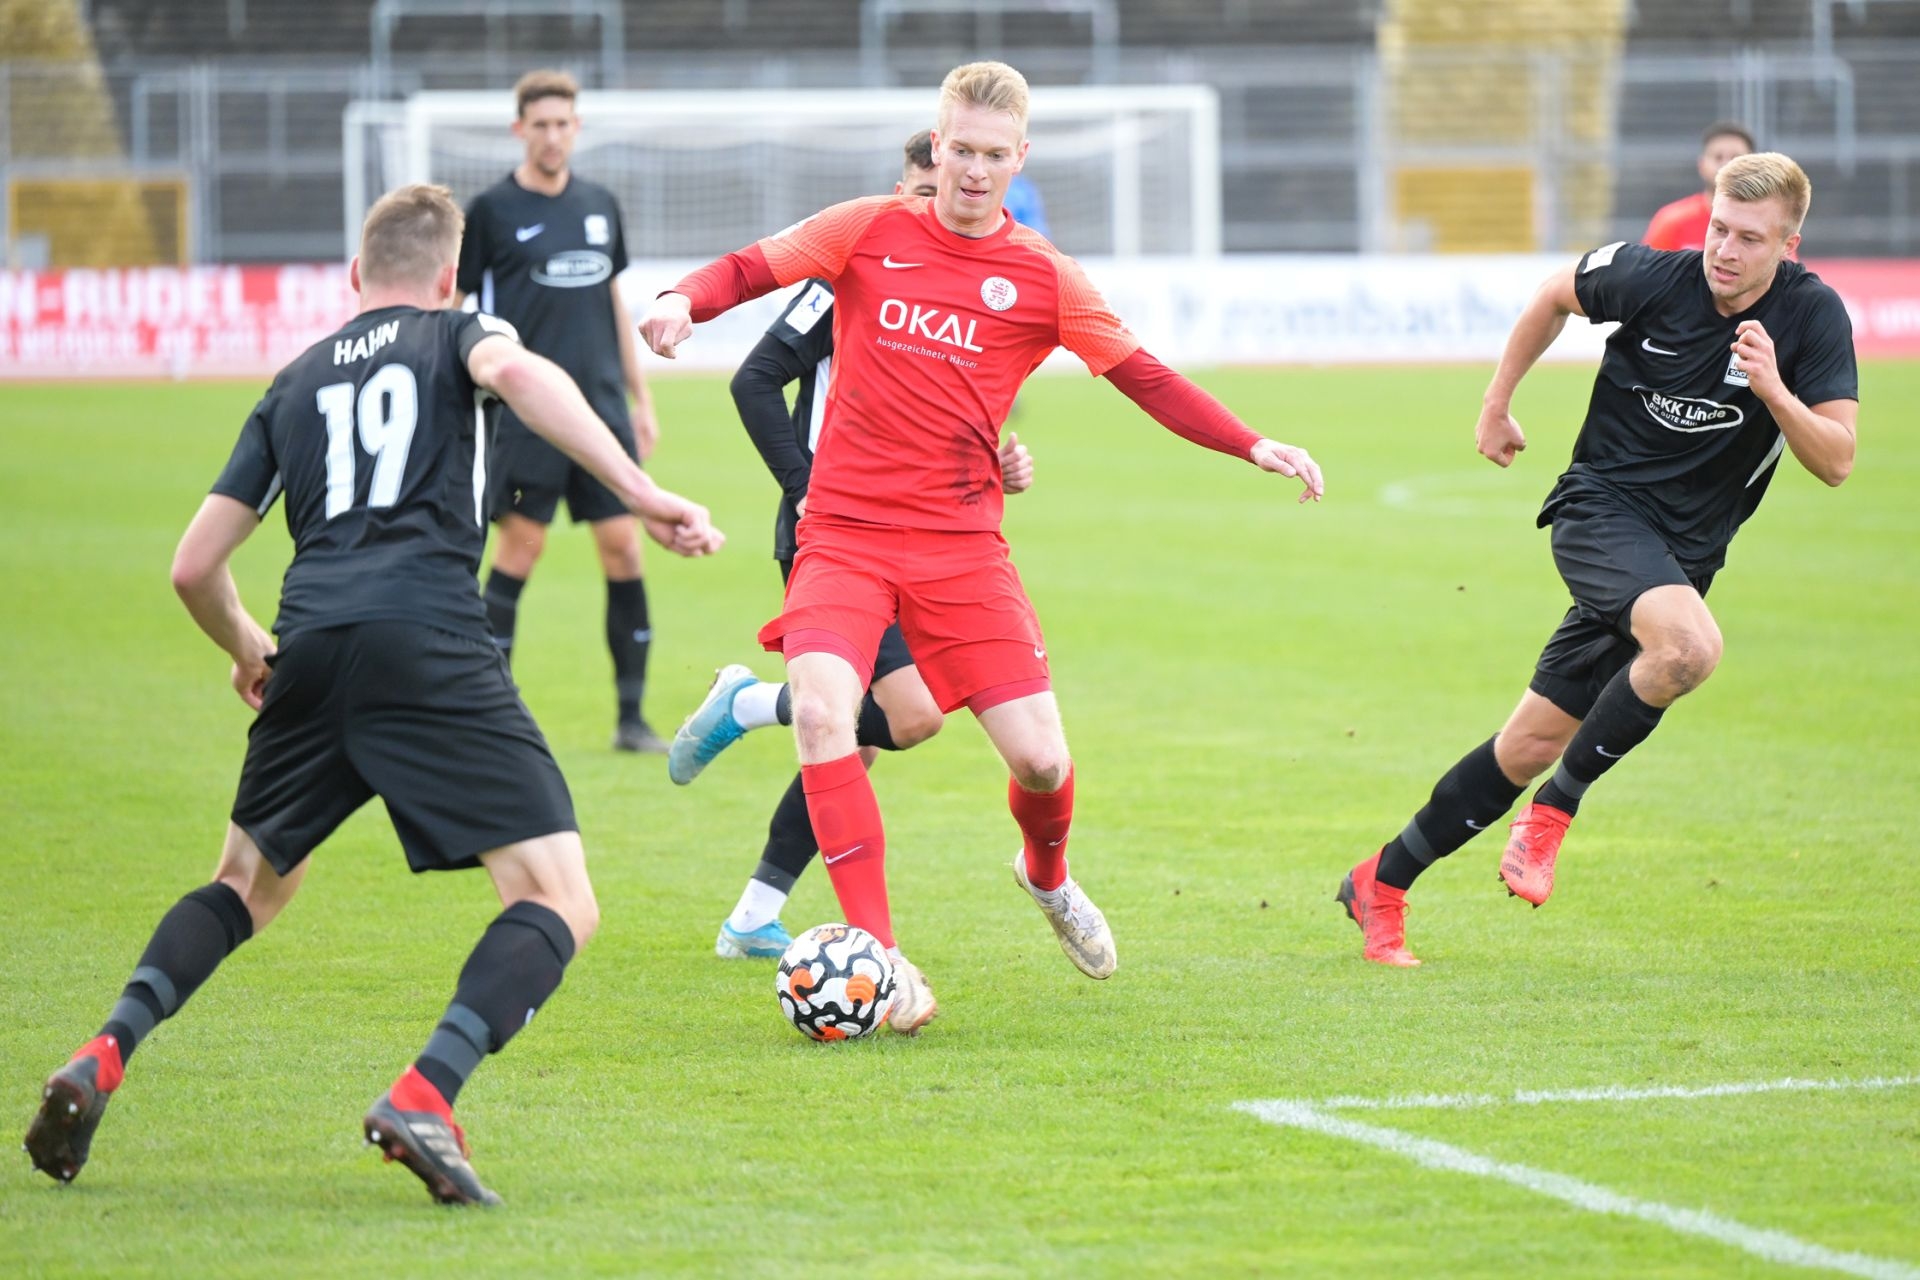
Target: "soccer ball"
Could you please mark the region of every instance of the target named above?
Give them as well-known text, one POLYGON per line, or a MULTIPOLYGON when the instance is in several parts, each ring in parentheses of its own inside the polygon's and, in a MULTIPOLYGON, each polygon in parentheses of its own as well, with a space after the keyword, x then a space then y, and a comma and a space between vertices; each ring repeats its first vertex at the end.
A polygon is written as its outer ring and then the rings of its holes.
POLYGON ((885 1020, 895 992, 895 974, 887 952, 873 935, 847 924, 819 924, 793 940, 779 962, 775 986, 781 1009, 796 1029, 816 1041, 835 1041, 860 1037, 879 1028, 885 1020))

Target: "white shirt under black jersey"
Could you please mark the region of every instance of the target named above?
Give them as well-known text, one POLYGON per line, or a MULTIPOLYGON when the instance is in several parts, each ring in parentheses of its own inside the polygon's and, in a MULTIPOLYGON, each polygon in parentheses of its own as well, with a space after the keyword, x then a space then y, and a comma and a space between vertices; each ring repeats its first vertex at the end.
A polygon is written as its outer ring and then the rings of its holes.
POLYGON ((1859 397, 1850 322, 1838 294, 1798 263, 1782 262, 1769 290, 1747 311, 1724 317, 1715 309, 1700 250, 1660 251, 1621 242, 1594 250, 1582 258, 1575 276, 1576 296, 1592 322, 1619 321, 1619 328, 1608 340, 1570 466, 1557 482, 1539 517, 1545 526, 1566 503, 1583 498, 1626 501, 1655 526, 1684 567, 1697 572, 1720 568, 1733 534, 1760 502, 1786 443, 1769 410, 1753 391, 1729 351, 1742 321, 1759 320, 1773 340, 1778 368, 1787 388, 1807 405, 1859 397))
MULTIPOLYGON (((625 384, 612 308, 614 280, 629 264, 618 202, 606 188, 573 174, 559 195, 549 196, 526 189, 510 174, 475 197, 467 209, 457 277, 458 289, 476 298, 480 310, 511 321, 527 347, 556 362, 571 375, 599 416, 618 432, 630 430, 625 384)), ((508 413, 506 421, 521 429, 508 413)))
POLYGON ((513 327, 492 316, 391 306, 362 313, 287 365, 252 412, 213 491, 246 503, 264 516, 282 494, 295 553, 285 575, 275 632, 283 642, 296 631, 374 620, 410 620, 484 641, 491 635, 476 584, 486 529, 484 507, 486 442, 498 402, 474 384, 465 361, 474 344, 492 335, 515 340, 513 327))

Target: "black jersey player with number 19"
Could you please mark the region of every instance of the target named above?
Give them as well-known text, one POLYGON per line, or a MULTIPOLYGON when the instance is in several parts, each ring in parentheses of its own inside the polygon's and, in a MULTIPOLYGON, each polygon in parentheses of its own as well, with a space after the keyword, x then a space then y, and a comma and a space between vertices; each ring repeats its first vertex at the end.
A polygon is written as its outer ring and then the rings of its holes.
POLYGON ((1510 893, 1538 906, 1552 893, 1561 842, 1590 785, 1652 733, 1666 708, 1708 678, 1721 655, 1721 636, 1703 599, 1739 526, 1755 511, 1784 452, 1831 486, 1846 479, 1854 459, 1858 385, 1849 319, 1836 292, 1788 257, 1797 248, 1811 190, 1803 170, 1783 154, 1767 153, 1736 158, 1719 171, 1705 251, 1661 251, 1620 242, 1594 250, 1544 283, 1513 330, 1478 423, 1478 450, 1504 468, 1527 443, 1508 410, 1515 387, 1573 314, 1620 324, 1606 346, 1571 464, 1553 487, 1537 523, 1551 527, 1551 551, 1574 602, 1544 648, 1529 688, 1501 731, 1453 765, 1401 833, 1351 871, 1336 896, 1363 931, 1365 958, 1398 967, 1419 964, 1404 943, 1405 892, 1423 870, 1500 819, 1534 777, 1559 762, 1552 776, 1513 822, 1498 873, 1510 893))
POLYGON ((366 1138, 421 1177, 437 1201, 495 1204, 472 1170, 451 1104, 482 1058, 501 1049, 559 985, 566 966, 597 925, 598 913, 566 783, 490 639, 475 580, 485 537, 485 440, 497 400, 603 480, 675 552, 703 555, 721 542, 702 508, 659 488, 619 449, 563 371, 520 346, 511 324, 447 309, 462 216, 443 187, 412 186, 387 195, 369 213, 352 273, 360 314, 286 366, 245 424, 230 460, 179 544, 172 581, 196 622, 233 660, 233 685, 256 714, 221 856, 212 881, 189 892, 164 916, 99 1033, 48 1079, 25 1145, 35 1167, 64 1182, 79 1174, 104 1111, 140 1042, 187 1001, 229 954, 268 924, 295 894, 314 848, 374 795, 382 798, 413 871, 486 867, 504 904, 462 968, 453 998, 418 1058, 365 1115, 366 1138), (275 642, 242 607, 227 562, 280 499, 295 550, 284 580, 275 642))

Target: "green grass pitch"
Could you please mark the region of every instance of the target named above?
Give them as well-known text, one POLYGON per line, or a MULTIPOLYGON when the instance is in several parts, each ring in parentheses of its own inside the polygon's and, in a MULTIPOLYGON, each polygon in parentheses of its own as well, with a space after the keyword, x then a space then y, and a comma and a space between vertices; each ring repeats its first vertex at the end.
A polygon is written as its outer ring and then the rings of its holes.
MULTIPOLYGON (((1532 513, 1569 452, 1592 370, 1541 368, 1515 406, 1533 447, 1506 473, 1471 449, 1484 368, 1228 371, 1202 379, 1254 424, 1314 450, 1329 478, 1323 506, 1297 508, 1294 485, 1181 444, 1096 381, 1051 377, 1031 384, 1013 424, 1038 458, 1036 489, 1011 501, 1007 533, 1043 620, 1080 779, 1072 864, 1114 925, 1122 966, 1104 985, 1073 972, 1005 869, 1018 838, 1004 807, 1004 772, 970 719, 877 768, 901 940, 934 982, 944 1012, 923 1036, 828 1047, 802 1041, 778 1015, 769 964, 718 961, 711 938, 751 868, 793 757, 780 733, 754 734, 683 791, 656 760, 614 756, 599 577, 584 530, 559 529, 523 603, 517 675, 574 788, 606 923, 533 1027, 477 1075, 460 1108, 503 1212, 436 1211, 415 1180, 361 1147, 357 1117, 424 1041, 473 939, 497 908, 483 875, 410 877, 378 804, 322 848, 300 899, 143 1046, 76 1185, 57 1189, 17 1155, 0 1176, 0 1275, 666 1275, 1065 1276, 1521 1275, 1756 1276, 1791 1272, 1750 1252, 1234 1111, 1237 1100, 1907 1076, 1920 1070, 1920 506, 1920 365, 1865 368, 1862 445, 1854 478, 1832 492, 1788 462, 1710 597, 1727 639, 1724 667, 1593 793, 1568 842, 1555 898, 1537 913, 1504 895, 1489 837, 1432 871, 1412 895, 1413 973, 1370 967, 1332 897, 1343 871, 1399 828, 1446 765, 1500 725, 1566 602, 1532 513)), ((167 584, 171 547, 220 466, 257 388, 215 385, 0 388, 0 666, 0 1121, 23 1133, 43 1075, 96 1029, 159 915, 214 864, 248 716, 167 584)), ((1349 1114, 1478 1154, 1879 1260, 1883 1275, 1920 1275, 1920 1088, 1349 1114)), ((661 479, 709 504, 733 541, 714 561, 648 560, 657 637, 647 710, 670 730, 724 661, 779 672, 752 637, 779 599, 768 545, 775 497, 716 378, 661 380, 661 479)), ((235 564, 247 603, 268 619, 288 548, 279 511, 235 564)), ((794 931, 837 915, 817 871, 785 913, 794 931)))

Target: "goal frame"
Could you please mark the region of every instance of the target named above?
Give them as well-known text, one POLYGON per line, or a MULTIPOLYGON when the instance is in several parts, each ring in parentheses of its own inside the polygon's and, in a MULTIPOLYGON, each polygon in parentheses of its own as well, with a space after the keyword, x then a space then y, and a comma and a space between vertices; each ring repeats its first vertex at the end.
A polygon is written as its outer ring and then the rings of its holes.
MULTIPOLYGON (((930 118, 933 95, 920 89, 634 91, 602 89, 582 91, 578 99, 579 114, 589 122, 617 118, 625 129, 657 128, 684 133, 704 120, 739 122, 768 118, 846 122, 901 123, 930 118)), ((1032 90, 1032 115, 1040 119, 1064 116, 1088 119, 1110 112, 1123 136, 1129 121, 1148 111, 1177 111, 1185 114, 1192 174, 1186 201, 1192 244, 1184 255, 1207 258, 1220 255, 1222 235, 1219 93, 1207 84, 1164 85, 1046 86, 1032 90)), ((399 126, 405 182, 431 181, 431 135, 436 124, 507 129, 511 122, 511 95, 496 91, 422 91, 401 102, 350 102, 343 117, 345 232, 349 254, 357 247, 359 223, 378 192, 367 191, 367 139, 370 125, 399 126)), ((1112 257, 1142 257, 1142 179, 1137 148, 1116 147, 1113 172, 1112 257)))

